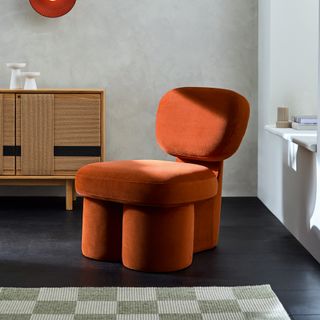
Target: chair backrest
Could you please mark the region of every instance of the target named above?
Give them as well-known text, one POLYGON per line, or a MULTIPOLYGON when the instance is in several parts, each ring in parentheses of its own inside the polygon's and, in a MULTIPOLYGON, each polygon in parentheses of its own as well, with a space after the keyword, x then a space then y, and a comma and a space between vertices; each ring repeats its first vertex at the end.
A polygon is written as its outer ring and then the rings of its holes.
POLYGON ((201 161, 221 161, 231 156, 238 149, 246 130, 248 122, 250 110, 248 101, 242 96, 234 91, 215 88, 186 87, 172 90, 163 96, 160 102, 157 114, 156 127, 156 134, 157 140, 161 148, 167 153, 179 158, 201 161))

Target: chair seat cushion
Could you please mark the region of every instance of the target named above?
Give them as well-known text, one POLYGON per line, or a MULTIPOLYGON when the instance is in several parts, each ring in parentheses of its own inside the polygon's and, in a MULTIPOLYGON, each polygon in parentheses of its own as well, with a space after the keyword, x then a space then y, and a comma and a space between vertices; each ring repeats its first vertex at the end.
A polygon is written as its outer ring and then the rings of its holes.
POLYGON ((76 190, 82 196, 106 200, 123 203, 152 206, 172 206, 204 200, 213 197, 217 192, 218 183, 215 175, 207 168, 203 166, 194 164, 165 161, 151 160, 123 160, 89 164, 81 168, 76 175, 76 190))

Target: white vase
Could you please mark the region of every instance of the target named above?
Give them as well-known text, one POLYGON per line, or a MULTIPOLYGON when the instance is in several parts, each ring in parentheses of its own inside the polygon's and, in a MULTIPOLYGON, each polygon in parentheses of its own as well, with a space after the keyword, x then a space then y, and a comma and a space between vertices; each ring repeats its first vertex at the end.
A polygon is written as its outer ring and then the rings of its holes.
POLYGON ((22 79, 21 74, 21 69, 25 67, 26 65, 26 63, 6 63, 7 67, 11 69, 11 76, 10 85, 10 89, 22 89, 23 87, 22 79))
POLYGON ((36 78, 40 76, 40 72, 25 72, 21 75, 25 77, 25 82, 24 89, 27 90, 35 90, 37 89, 36 78))

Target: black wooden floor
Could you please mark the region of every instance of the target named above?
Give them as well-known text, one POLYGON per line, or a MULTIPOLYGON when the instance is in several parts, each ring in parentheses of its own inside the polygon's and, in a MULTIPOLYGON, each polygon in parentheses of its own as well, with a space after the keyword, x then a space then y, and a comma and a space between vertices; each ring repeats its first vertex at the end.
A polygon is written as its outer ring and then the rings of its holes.
POLYGON ((186 270, 168 274, 148 274, 125 269, 122 265, 89 260, 81 256, 80 248, 81 228, 81 201, 77 202, 75 211, 71 213, 64 211, 64 198, 0 198, 0 287, 14 286, 23 287, 58 286, 194 286, 203 285, 234 286, 239 285, 270 284, 294 320, 311 320, 320 319, 320 266, 263 205, 257 198, 224 198, 220 243, 219 248, 195 255, 193 265, 186 270))

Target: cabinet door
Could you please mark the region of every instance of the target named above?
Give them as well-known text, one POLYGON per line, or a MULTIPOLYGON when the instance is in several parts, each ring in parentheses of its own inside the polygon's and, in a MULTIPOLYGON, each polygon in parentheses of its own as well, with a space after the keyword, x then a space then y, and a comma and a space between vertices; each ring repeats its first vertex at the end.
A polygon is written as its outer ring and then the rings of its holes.
POLYGON ((0 94, 0 175, 15 175, 15 94, 0 94))
POLYGON ((16 171, 17 175, 52 175, 54 171, 53 153, 54 139, 53 129, 54 127, 54 94, 22 94, 17 96, 16 111, 16 143, 21 145, 21 157, 16 157, 16 171))
POLYGON ((101 161, 101 98, 100 94, 80 93, 60 94, 55 94, 54 123, 54 175, 73 175, 80 167, 89 163, 101 161))

